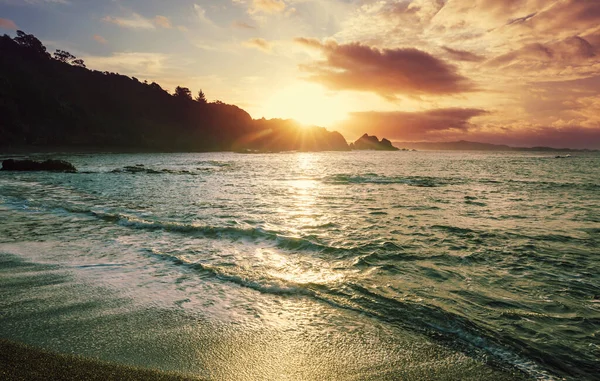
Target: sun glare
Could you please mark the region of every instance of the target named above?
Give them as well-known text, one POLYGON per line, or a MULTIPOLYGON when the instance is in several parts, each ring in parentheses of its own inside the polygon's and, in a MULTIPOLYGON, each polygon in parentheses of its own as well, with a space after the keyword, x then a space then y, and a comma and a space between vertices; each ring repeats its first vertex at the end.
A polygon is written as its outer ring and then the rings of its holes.
POLYGON ((267 118, 273 118, 294 119, 303 124, 308 125, 317 125, 326 127, 330 126, 346 117, 349 110, 341 98, 327 94, 326 90, 317 85, 305 83, 298 83, 278 90, 274 90, 273 94, 266 102, 264 108, 264 116, 267 118))

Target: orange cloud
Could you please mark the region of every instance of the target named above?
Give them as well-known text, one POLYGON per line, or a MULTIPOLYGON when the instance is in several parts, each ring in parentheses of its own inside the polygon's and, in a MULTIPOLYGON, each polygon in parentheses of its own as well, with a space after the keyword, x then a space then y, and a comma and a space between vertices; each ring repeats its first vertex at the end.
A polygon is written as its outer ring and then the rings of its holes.
POLYGON ((443 140, 447 135, 459 133, 464 134, 476 127, 470 122, 472 118, 488 114, 486 110, 469 108, 447 108, 418 112, 359 112, 351 113, 350 118, 336 127, 347 134, 359 135, 365 132, 397 140, 410 141, 434 141, 443 140))
POLYGON ((241 21, 237 20, 232 23, 232 25, 233 27, 241 29, 248 29, 252 30, 257 29, 257 27, 248 23, 241 21))
POLYGON ((598 59, 599 47, 591 44, 587 39, 577 36, 572 36, 561 40, 549 43, 534 43, 526 44, 519 48, 498 56, 486 62, 486 66, 512 71, 519 73, 528 72, 529 79, 541 76, 557 79, 558 74, 564 78, 574 78, 591 76, 599 74, 598 59))
POLYGON ((170 19, 164 16, 158 15, 151 19, 146 18, 134 12, 130 17, 117 17, 107 16, 102 19, 102 21, 110 23, 117 25, 121 27, 133 29, 156 29, 157 26, 161 28, 169 29, 173 27, 172 26, 170 19))
POLYGON ((172 25, 170 19, 164 16, 158 15, 153 20, 156 25, 160 27, 168 29, 172 28, 172 25))
POLYGON ((9 19, 0 18, 0 29, 6 29, 13 30, 17 30, 17 26, 15 22, 9 19))
POLYGON ((322 43, 316 39, 296 38, 296 42, 308 47, 320 50, 326 58, 324 61, 316 61, 307 65, 300 65, 301 69, 309 74, 308 80, 314 81, 334 90, 352 90, 374 92, 388 99, 394 99, 398 94, 413 95, 440 95, 455 94, 474 90, 474 86, 469 79, 459 74, 457 68, 423 51, 414 48, 380 49, 358 43, 340 44, 333 41, 322 43))
POLYGON ((103 37, 97 34, 93 36, 93 39, 97 42, 101 44, 107 44, 107 40, 103 37))
POLYGON ((250 8, 249 13, 253 14, 255 13, 262 12, 272 14, 276 13, 280 13, 284 11, 287 5, 281 0, 252 0, 252 8, 250 8))
POLYGON ((254 38, 244 42, 245 46, 258 49, 263 51, 266 52, 270 52, 272 49, 272 44, 264 39, 260 38, 254 38))
POLYGON ((442 48, 446 51, 446 55, 451 59, 456 61, 477 62, 485 61, 485 57, 465 50, 453 49, 445 46, 442 48))
POLYGON ((155 26, 153 22, 134 12, 130 18, 106 16, 102 20, 102 21, 110 23, 117 25, 121 27, 135 29, 155 29, 155 26))

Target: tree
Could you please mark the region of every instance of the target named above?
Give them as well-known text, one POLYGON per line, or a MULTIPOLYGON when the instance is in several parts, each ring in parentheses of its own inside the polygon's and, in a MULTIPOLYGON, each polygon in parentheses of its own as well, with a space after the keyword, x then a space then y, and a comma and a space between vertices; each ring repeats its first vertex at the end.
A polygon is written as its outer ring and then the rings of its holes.
POLYGON ((17 37, 14 38, 14 41, 21 46, 28 48, 45 57, 51 58, 50 54, 48 53, 46 48, 34 35, 30 35, 20 30, 17 30, 17 37))
POLYGON ((201 90, 199 90, 197 97, 195 99, 197 102, 205 104, 207 103, 207 100, 205 95, 203 91, 201 90))
POLYGON ((86 64, 85 66, 83 59, 77 59, 77 57, 66 51, 62 50, 57 50, 54 54, 54 59, 60 62, 71 64, 71 65, 86 68, 86 64))
POLYGON ((178 98, 186 99, 190 100, 192 99, 192 95, 190 89, 185 87, 178 86, 175 90, 174 96, 178 98))
POLYGON ((74 66, 85 68, 87 67, 82 59, 74 59, 71 64, 74 66))
POLYGON ((76 59, 76 57, 70 53, 66 51, 62 50, 57 50, 54 54, 54 59, 61 62, 65 63, 69 63, 71 61, 76 59))

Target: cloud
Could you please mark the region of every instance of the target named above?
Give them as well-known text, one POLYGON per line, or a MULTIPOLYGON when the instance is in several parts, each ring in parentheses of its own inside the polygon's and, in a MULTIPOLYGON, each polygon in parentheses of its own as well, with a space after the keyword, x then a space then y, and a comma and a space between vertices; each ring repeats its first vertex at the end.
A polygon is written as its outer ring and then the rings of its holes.
POLYGON ((85 61, 88 67, 98 70, 103 71, 115 72, 130 75, 145 77, 151 77, 162 72, 165 67, 165 63, 168 58, 165 54, 136 52, 121 52, 108 56, 92 56, 82 57, 85 61))
POLYGON ((486 66, 502 69, 509 72, 515 72, 518 76, 525 72, 530 80, 538 78, 560 80, 591 76, 600 73, 600 68, 598 57, 599 49, 584 38, 577 36, 571 36, 564 39, 548 43, 530 43, 519 48, 500 55, 486 62, 486 66))
POLYGON ((538 14, 535 12, 528 15, 521 17, 519 17, 509 20, 510 21, 506 24, 509 25, 518 23, 522 23, 527 21, 538 14))
POLYGON ((350 118, 336 127, 345 132, 359 135, 363 133, 375 134, 390 139, 408 141, 417 141, 426 140, 437 141, 450 134, 466 134, 475 126, 471 123, 471 119, 488 114, 486 110, 469 108, 446 108, 417 112, 375 112, 377 111, 351 113, 350 118))
POLYGON ((563 0, 554 2, 549 6, 545 7, 533 17, 528 22, 529 26, 539 32, 544 33, 553 33, 555 38, 563 38, 567 35, 572 35, 590 28, 596 28, 600 22, 600 2, 596 1, 582 0, 563 0))
POLYGON ((110 23, 117 25, 121 27, 133 29, 148 29, 146 30, 155 29, 158 27, 168 29, 172 28, 172 25, 170 19, 164 16, 158 15, 151 19, 146 18, 134 12, 130 17, 117 17, 107 16, 102 19, 102 21, 110 23))
POLYGON ((29 5, 33 6, 36 5, 51 4, 55 4, 66 5, 71 4, 70 1, 64 0, 0 0, 0 3, 2 3, 10 5, 29 5))
POLYGON ((272 48, 272 44, 264 39, 260 38, 254 38, 244 42, 243 45, 247 47, 254 48, 258 49, 264 52, 271 52, 272 48))
POLYGON ((208 25, 214 28, 218 27, 217 26, 206 14, 206 10, 198 4, 194 4, 194 10, 197 16, 201 23, 208 25))
POLYGON ((102 20, 102 21, 110 23, 117 25, 121 27, 135 29, 155 29, 154 23, 150 20, 134 12, 130 18, 106 16, 102 20))
POLYGON ((485 61, 485 57, 465 50, 453 49, 445 46, 441 48, 445 50, 447 56, 451 59, 456 61, 477 62, 485 61))
POLYGON ((0 29, 17 30, 17 26, 15 22, 9 19, 0 18, 0 29))
POLYGON ((308 80, 320 83, 332 90, 352 90, 374 92, 388 99, 394 99, 398 94, 411 95, 440 95, 455 94, 475 90, 470 80, 458 73, 456 67, 450 65, 426 52, 412 48, 380 49, 357 43, 342 44, 332 41, 322 43, 316 39, 296 38, 296 42, 307 47, 320 50, 325 57, 325 61, 315 61, 310 64, 300 66, 301 70, 309 74, 308 80))
POLYGON ((172 27, 172 25, 170 19, 164 16, 158 15, 153 20, 155 24, 156 25, 163 28, 167 29, 171 29, 172 27))
POLYGON ((249 13, 252 14, 261 12, 271 14, 277 13, 281 13, 286 9, 286 4, 281 0, 253 0, 251 8, 249 9, 249 13))
POLYGON ((233 28, 234 27, 240 29, 247 29, 252 30, 257 29, 257 27, 246 22, 237 20, 232 23, 233 28))
POLYGON ((103 37, 97 34, 93 36, 93 39, 97 42, 101 44, 107 44, 107 40, 103 37))

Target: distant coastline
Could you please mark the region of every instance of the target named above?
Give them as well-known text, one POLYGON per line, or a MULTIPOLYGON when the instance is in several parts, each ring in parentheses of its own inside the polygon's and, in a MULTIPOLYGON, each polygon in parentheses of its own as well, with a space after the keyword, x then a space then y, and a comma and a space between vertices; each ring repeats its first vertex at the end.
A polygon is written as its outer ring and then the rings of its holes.
POLYGON ((434 150, 451 151, 455 150, 466 151, 513 151, 536 152, 600 152, 600 150, 563 148, 558 148, 542 146, 530 147, 514 147, 506 145, 500 145, 488 143, 475 142, 460 140, 462 141, 448 142, 403 142, 395 141, 393 142, 394 146, 400 148, 420 150, 434 150))

